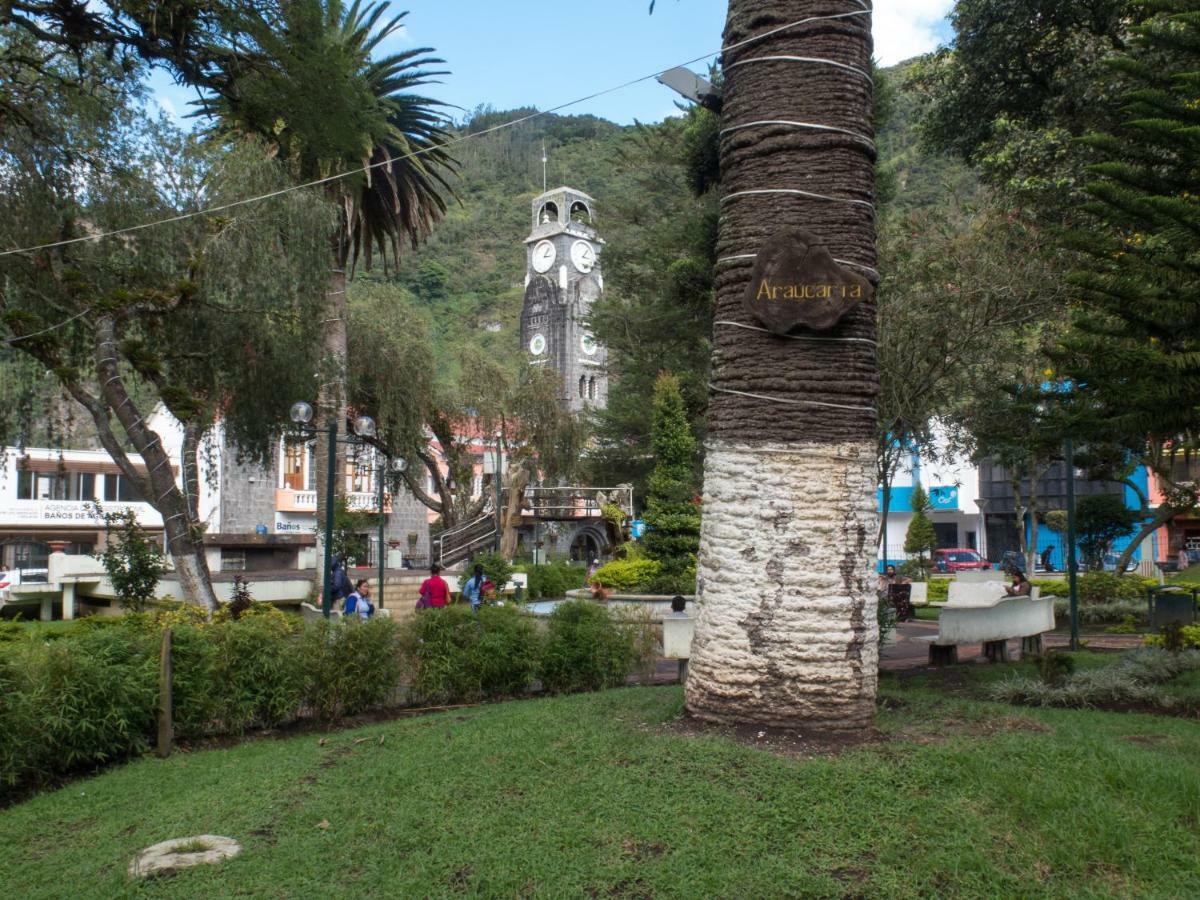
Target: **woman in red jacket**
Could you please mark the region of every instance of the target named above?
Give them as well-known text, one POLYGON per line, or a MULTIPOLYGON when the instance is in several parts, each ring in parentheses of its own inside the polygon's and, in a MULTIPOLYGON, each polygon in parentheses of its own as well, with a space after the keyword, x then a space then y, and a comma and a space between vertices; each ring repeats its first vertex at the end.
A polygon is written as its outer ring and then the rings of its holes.
POLYGON ((441 567, 434 563, 430 568, 430 577, 421 583, 417 608, 438 607, 443 607, 449 604, 450 591, 447 582, 440 575, 441 567))

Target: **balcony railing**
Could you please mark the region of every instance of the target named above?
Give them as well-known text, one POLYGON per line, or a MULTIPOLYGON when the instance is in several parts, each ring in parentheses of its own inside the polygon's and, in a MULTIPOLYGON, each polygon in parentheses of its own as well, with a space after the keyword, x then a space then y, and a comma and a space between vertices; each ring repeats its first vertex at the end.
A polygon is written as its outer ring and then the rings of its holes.
MULTIPOLYGON (((276 490, 275 509, 280 512, 316 512, 319 496, 316 491, 296 491, 284 488, 276 490)), ((352 492, 345 495, 349 509, 353 511, 377 512, 378 496, 371 492, 352 492)), ((391 498, 385 494, 384 512, 391 513, 391 498)))

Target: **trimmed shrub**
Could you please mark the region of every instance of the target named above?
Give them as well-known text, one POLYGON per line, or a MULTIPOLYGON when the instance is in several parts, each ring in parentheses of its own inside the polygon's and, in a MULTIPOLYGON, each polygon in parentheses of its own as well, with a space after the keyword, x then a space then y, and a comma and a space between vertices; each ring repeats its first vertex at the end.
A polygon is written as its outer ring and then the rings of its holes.
POLYGON ((537 678, 540 644, 536 626, 514 606, 484 607, 475 614, 462 605, 424 611, 404 624, 402 643, 411 700, 424 703, 468 702, 480 699, 519 695, 529 688, 537 678))
POLYGON ((586 568, 559 561, 543 565, 531 566, 522 568, 528 575, 528 585, 527 598, 531 601, 542 599, 557 599, 565 596, 567 591, 584 587, 586 579, 586 568))
POLYGON ((0 782, 10 785, 103 764, 143 751, 154 728, 157 704, 157 647, 152 640, 120 628, 49 643, 31 640, 4 654, 0 684, 4 691, 0 712, 0 782))
POLYGON ((568 601, 557 606, 550 618, 542 657, 541 678, 544 688, 551 693, 598 690, 624 684, 636 659, 634 636, 630 630, 621 628, 604 607, 588 601, 568 601))
POLYGON ((600 567, 593 576, 593 582, 598 582, 604 587, 619 592, 635 592, 641 590, 648 590, 651 585, 659 576, 661 569, 660 563, 652 559, 643 558, 639 559, 615 560, 600 567))
MULTIPOLYGON (((1144 600, 1147 586, 1157 584, 1157 582, 1132 576, 1118 576, 1105 572, 1087 572, 1078 577, 1078 589, 1080 601, 1084 603, 1109 603, 1120 600, 1144 600)), ((1061 584, 1061 594, 1066 596, 1068 589, 1064 580, 1061 584)))
POLYGON ((303 703, 318 718, 328 721, 384 704, 396 689, 403 668, 400 653, 399 626, 390 619, 379 617, 364 621, 323 620, 309 625, 301 634, 299 644, 300 665, 304 676, 302 695, 303 703))
MULTIPOLYGON (((1085 603, 1080 601, 1078 608, 1080 622, 1085 625, 1106 625, 1124 622, 1127 617, 1131 617, 1137 622, 1145 622, 1147 615, 1147 607, 1144 601, 1121 600, 1101 603, 1085 603)), ((1069 620, 1069 600, 1063 596, 1054 600, 1056 618, 1060 623, 1069 620)))
POLYGON ((464 571, 465 575, 462 580, 463 584, 474 570, 475 565, 481 565, 486 579, 492 582, 498 595, 510 579, 514 569, 499 553, 489 552, 476 553, 469 562, 464 571))

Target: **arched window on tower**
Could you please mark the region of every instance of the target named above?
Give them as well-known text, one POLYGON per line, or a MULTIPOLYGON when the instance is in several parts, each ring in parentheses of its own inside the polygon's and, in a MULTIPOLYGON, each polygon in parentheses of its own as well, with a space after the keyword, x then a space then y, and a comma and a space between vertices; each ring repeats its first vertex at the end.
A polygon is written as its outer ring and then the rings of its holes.
POLYGON ((588 399, 595 400, 597 396, 596 391, 596 380, 594 376, 589 378, 588 387, 588 399))
POLYGON ((570 221, 590 225, 592 221, 591 213, 586 204, 581 201, 575 201, 570 208, 570 221))
POLYGON ((553 202, 546 202, 539 213, 538 220, 539 224, 547 224, 559 222, 559 211, 557 205, 553 202))
POLYGON ((587 381, 586 377, 581 375, 579 379, 579 387, 578 385, 579 397, 582 399, 586 399, 587 395, 587 381))

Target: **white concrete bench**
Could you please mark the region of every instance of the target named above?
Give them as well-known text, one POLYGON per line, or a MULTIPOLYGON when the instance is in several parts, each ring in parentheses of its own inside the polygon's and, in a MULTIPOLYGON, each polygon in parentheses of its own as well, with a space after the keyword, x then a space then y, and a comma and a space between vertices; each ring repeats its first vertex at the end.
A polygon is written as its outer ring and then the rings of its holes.
POLYGON ((668 613, 663 616, 663 657, 669 659, 677 659, 679 663, 679 675, 681 683, 686 677, 687 668, 695 627, 695 619, 691 615, 672 613, 668 613))
POLYGON ((1037 655, 1041 653, 1041 635, 1055 628, 1053 597, 1041 598, 1039 588, 1034 587, 1030 596, 1006 596, 1001 582, 955 583, 950 585, 950 601, 941 609, 938 634, 930 639, 930 665, 943 665, 956 662, 958 644, 982 644, 985 656, 992 662, 1008 661, 1009 657, 1007 646, 1009 640, 1021 638, 1023 655, 1037 655))

